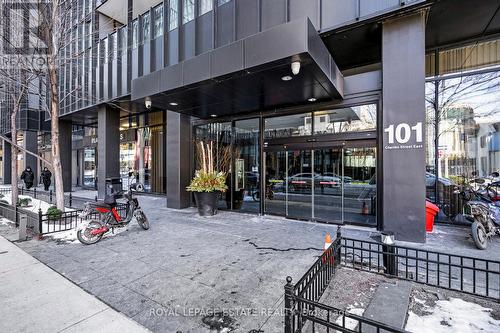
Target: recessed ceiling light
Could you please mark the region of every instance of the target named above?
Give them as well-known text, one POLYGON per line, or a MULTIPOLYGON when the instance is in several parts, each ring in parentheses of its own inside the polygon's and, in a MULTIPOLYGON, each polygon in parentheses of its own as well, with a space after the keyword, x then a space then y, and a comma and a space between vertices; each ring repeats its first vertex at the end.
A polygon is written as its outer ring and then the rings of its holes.
POLYGON ((173 106, 177 106, 179 104, 175 102, 170 102, 169 105, 173 106))
POLYGON ((211 114, 211 118, 212 117, 214 118, 218 116, 215 114, 211 114))
POLYGON ((316 98, 312 97, 313 98, 309 98, 308 101, 311 102, 315 102, 316 100, 316 98))
POLYGON ((292 80, 292 77, 290 76, 283 76, 281 79, 284 81, 288 81, 292 80))

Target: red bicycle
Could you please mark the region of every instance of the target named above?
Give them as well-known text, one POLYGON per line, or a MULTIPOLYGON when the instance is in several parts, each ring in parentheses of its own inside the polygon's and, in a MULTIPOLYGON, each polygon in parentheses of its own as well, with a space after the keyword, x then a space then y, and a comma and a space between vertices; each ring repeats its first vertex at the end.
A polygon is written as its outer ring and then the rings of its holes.
POLYGON ((145 230, 149 230, 149 221, 140 207, 137 198, 133 197, 133 190, 135 190, 135 184, 132 184, 127 192, 118 192, 105 197, 105 201, 100 201, 96 203, 86 203, 85 208, 80 215, 81 218, 87 220, 78 226, 77 237, 80 242, 86 245, 94 244, 100 241, 105 233, 111 229, 116 227, 120 228, 126 226, 135 218, 138 224, 145 230), (127 206, 126 216, 122 218, 116 208, 117 205, 116 198, 125 198, 127 206), (99 220, 86 218, 97 211, 99 220))

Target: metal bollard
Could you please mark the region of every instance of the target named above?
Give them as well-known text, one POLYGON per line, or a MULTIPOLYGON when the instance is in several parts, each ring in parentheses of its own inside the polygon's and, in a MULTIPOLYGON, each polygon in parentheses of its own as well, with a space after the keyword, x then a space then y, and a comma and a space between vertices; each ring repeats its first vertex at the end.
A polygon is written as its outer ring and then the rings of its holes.
POLYGON ((49 199, 50 203, 52 203, 53 193, 51 189, 49 192, 49 199))
POLYGON ((72 207, 72 195, 70 192, 69 197, 69 206, 72 207))
POLYGON ((25 214, 20 214, 19 227, 19 241, 26 241, 27 239, 27 215, 25 214))
POLYGON ((383 258, 384 272, 389 275, 397 276, 398 274, 397 267, 397 263, 396 248, 394 245, 394 233, 386 231, 381 233, 381 240, 383 244, 382 248, 383 252, 383 258))
POLYGON ((36 200, 36 186, 33 191, 34 197, 36 200))

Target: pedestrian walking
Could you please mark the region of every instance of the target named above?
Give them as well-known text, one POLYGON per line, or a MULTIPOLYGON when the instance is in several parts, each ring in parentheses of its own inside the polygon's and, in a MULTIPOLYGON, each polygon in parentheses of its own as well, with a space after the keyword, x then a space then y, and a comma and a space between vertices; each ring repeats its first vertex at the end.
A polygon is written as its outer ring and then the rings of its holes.
POLYGON ((21 175, 21 180, 25 180, 24 181, 26 188, 26 189, 30 189, 33 185, 34 178, 34 174, 30 166, 28 166, 23 172, 21 175))
POLYGON ((42 170, 41 176, 42 182, 44 186, 44 190, 47 191, 48 191, 51 184, 51 178, 52 174, 48 169, 47 167, 44 167, 43 172, 42 170))

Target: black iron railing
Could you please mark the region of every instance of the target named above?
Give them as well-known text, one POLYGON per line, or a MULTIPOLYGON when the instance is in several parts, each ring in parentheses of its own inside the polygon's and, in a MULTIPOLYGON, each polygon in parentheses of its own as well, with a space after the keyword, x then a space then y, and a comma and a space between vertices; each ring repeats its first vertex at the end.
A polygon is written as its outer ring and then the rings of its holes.
POLYGON ((341 250, 342 265, 352 268, 386 274, 419 283, 495 299, 500 299, 500 261, 472 257, 395 245, 384 245, 374 241, 360 240, 342 237, 341 250))
MULTIPOLYGON (((53 219, 53 215, 47 214, 43 214, 41 210, 39 212, 39 221, 38 219, 40 234, 48 234, 57 232, 70 230, 77 227, 82 221, 80 217, 81 210, 74 210, 62 212, 60 217, 54 218, 53 219)), ((118 203, 115 207, 120 217, 125 218, 128 209, 128 205, 124 203, 118 203)), ((88 219, 95 219, 100 220, 100 216, 98 212, 93 212, 86 217, 88 219)))
POLYGON ((287 283, 285 287, 285 333, 299 332, 309 318, 310 314, 314 312, 316 306, 314 303, 320 299, 335 273, 335 270, 340 261, 340 241, 341 237, 339 228, 334 242, 330 245, 300 280, 293 286, 291 277, 287 277, 287 283))

